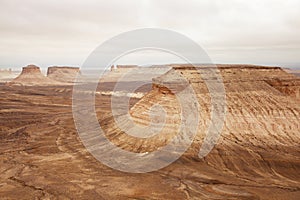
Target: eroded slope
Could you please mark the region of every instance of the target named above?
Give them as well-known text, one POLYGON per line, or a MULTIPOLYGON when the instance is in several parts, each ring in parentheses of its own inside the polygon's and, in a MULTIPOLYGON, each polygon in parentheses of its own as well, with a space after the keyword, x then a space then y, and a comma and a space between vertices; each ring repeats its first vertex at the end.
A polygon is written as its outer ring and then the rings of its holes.
MULTIPOLYGON (((219 142, 208 156, 203 159, 197 157, 206 126, 200 126, 193 145, 179 160, 167 167, 158 171, 144 174, 132 174, 119 172, 109 168, 94 159, 86 150, 79 139, 73 122, 71 104, 72 87, 68 86, 34 87, 15 87, 0 86, 1 97, 0 128, 1 143, 0 166, 0 197, 6 199, 148 199, 298 199, 300 194, 299 127, 299 99, 276 88, 268 81, 277 79, 283 82, 293 82, 297 91, 298 79, 285 73, 279 68, 236 68, 229 66, 221 66, 220 71, 224 81, 228 110, 224 128, 219 142)), ((100 122, 108 131, 107 136, 116 144, 125 149, 136 152, 151 151, 164 145, 175 133, 179 112, 174 94, 162 85, 160 80, 166 80, 166 73, 155 82, 151 91, 139 101, 131 102, 131 115, 136 124, 145 125, 149 124, 149 108, 156 103, 163 105, 172 118, 168 118, 162 134, 147 140, 140 140, 127 136, 116 126, 111 118, 110 108, 111 100, 109 96, 103 95, 96 96, 96 108, 100 122)), ((205 125, 210 115, 210 99, 205 83, 196 76, 198 72, 192 68, 183 68, 179 66, 172 69, 187 79, 196 90, 201 109, 201 124, 205 125)))

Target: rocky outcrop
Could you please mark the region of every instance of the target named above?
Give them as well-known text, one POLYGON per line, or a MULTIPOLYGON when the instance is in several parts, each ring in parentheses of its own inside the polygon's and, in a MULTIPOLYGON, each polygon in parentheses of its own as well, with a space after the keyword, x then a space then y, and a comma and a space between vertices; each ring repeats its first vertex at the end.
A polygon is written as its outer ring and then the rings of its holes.
MULTIPOLYGON (((300 109, 300 102, 299 98, 300 79, 284 71, 278 67, 248 66, 241 66, 219 65, 219 73, 222 77, 226 93, 226 100, 227 112, 224 126, 218 143, 212 151, 205 159, 206 164, 219 171, 232 174, 239 179, 257 183, 259 185, 280 185, 280 187, 290 187, 297 190, 300 177, 297 171, 300 167, 298 157, 300 152, 295 148, 299 145, 300 137, 299 133, 300 109)), ((115 124, 116 119, 110 116, 100 122, 103 126, 109 138, 117 145, 126 150, 136 152, 152 152, 166 145, 179 133, 181 121, 181 109, 175 93, 180 92, 186 83, 192 86, 200 106, 198 112, 200 116, 197 134, 191 147, 184 155, 184 161, 198 160, 198 153, 206 133, 210 121, 211 97, 204 80, 211 81, 208 71, 209 67, 203 67, 199 72, 196 68, 189 66, 173 66, 171 70, 154 80, 153 89, 148 93, 130 109, 131 118, 137 126, 148 127, 152 119, 150 113, 153 106, 159 105, 163 107, 166 117, 164 126, 157 134, 147 139, 132 137, 120 128, 120 124, 126 126, 130 118, 116 115, 119 125, 115 124), (188 82, 183 82, 178 76, 182 77, 188 82), (201 79, 200 73, 204 75, 201 79)), ((155 120, 159 120, 160 116, 156 116, 155 120)), ((134 129, 129 127, 129 131, 134 129)))
POLYGON ((27 66, 22 68, 22 70, 21 74, 10 82, 9 81, 8 85, 23 85, 27 86, 40 85, 57 85, 61 84, 61 83, 44 76, 41 72, 40 68, 34 65, 29 65, 27 66))
POLYGON ((47 73, 47 77, 48 77, 56 81, 64 82, 68 83, 72 83, 75 81, 76 77, 76 76, 81 74, 80 72, 80 68, 78 67, 68 67, 64 66, 62 67, 54 66, 52 67, 48 67, 47 73))
MULTIPOLYGON (((256 118, 258 113, 265 114, 264 118, 274 119, 274 121, 269 123, 276 123, 276 119, 277 115, 282 115, 282 108, 291 115, 299 117, 299 100, 300 79, 291 74, 287 73, 279 67, 249 66, 241 65, 218 65, 219 73, 222 77, 226 93, 227 103, 229 111, 229 115, 233 115, 236 113, 242 113, 246 116, 252 116, 256 118)), ((210 81, 212 77, 209 77, 209 67, 202 67, 200 71, 196 68, 191 66, 173 66, 171 70, 157 78, 153 79, 152 90, 148 93, 137 103, 131 108, 130 112, 136 123, 142 125, 149 124, 149 119, 145 113, 149 113, 149 109, 156 104, 162 105, 167 112, 174 113, 179 105, 176 99, 175 93, 181 91, 189 85, 191 85, 198 98, 201 109, 199 112, 206 116, 202 120, 201 124, 206 124, 209 119, 210 103, 210 95, 206 85, 203 79, 210 81), (180 75, 184 79, 177 79, 180 75), (202 76, 198 73, 201 72, 202 76)), ((298 130, 297 123, 291 124, 291 131, 298 130)), ((175 132, 176 127, 170 124, 167 126, 175 129, 168 132, 175 132)), ((229 118, 230 125, 234 121, 229 118)), ((247 129, 241 129, 242 133, 247 129)), ((113 131, 107 131, 113 134, 113 131)), ((174 114, 170 115, 174 118, 174 114)), ((232 127, 233 131, 236 128, 232 127)))
MULTIPOLYGON (((193 87, 199 103, 199 125, 196 136, 187 152, 172 164, 155 172, 138 174, 124 173, 108 167, 94 158, 84 147, 74 124, 72 109, 72 86, 32 87, 28 88, 16 87, 0 87, 1 96, 0 101, 0 163, 1 197, 8 199, 126 199, 268 199, 299 199, 300 191, 300 165, 299 136, 300 104, 299 99, 279 88, 284 85, 287 89, 291 85, 298 89, 298 79, 277 67, 243 66, 219 65, 219 72, 222 76, 226 92, 227 115, 220 139, 212 151, 203 159, 198 158, 198 152, 206 133, 207 123, 210 119, 211 98, 204 80, 211 80, 209 70, 204 68, 200 72, 206 76, 201 78, 198 70, 191 66, 173 65, 172 69, 153 80, 152 90, 140 99, 132 98, 130 114, 136 124, 146 127, 149 123, 160 121, 160 115, 151 115, 151 107, 161 105, 167 114, 165 126, 157 134, 149 138, 138 138, 125 134, 111 116, 111 95, 100 94, 95 96, 95 108, 98 119, 109 141, 129 152, 140 152, 142 158, 152 151, 165 145, 177 134, 181 122, 180 111, 175 93, 183 90, 187 82, 193 87), (179 75, 187 81, 177 79, 179 75)), ((94 142, 95 149, 99 146, 111 154, 109 160, 116 161, 114 150, 94 142)), ((127 120, 120 115, 121 125, 128 125, 127 120)), ((123 94, 118 98, 122 104, 123 94)), ((168 157, 161 157, 161 160, 168 160, 168 157)), ((99 92, 107 91, 106 87, 99 92)), ((83 109, 82 113, 90 113, 83 109)))

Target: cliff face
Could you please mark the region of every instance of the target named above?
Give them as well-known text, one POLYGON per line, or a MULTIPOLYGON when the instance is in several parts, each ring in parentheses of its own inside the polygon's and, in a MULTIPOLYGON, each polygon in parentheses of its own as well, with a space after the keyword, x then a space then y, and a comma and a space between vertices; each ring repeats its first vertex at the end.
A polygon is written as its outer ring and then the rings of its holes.
POLYGON ((279 79, 267 80, 266 82, 281 92, 289 96, 296 97, 294 98, 300 99, 300 86, 299 88, 300 83, 300 79, 298 78, 294 78, 289 79, 279 79))
MULTIPOLYGON (((226 98, 227 112, 224 126, 218 143, 209 155, 205 158, 205 162, 219 172, 233 174, 240 180, 254 181, 259 185, 272 185, 277 184, 283 187, 289 187, 296 188, 300 178, 299 174, 300 164, 299 160, 300 152, 295 146, 299 146, 300 136, 300 101, 299 97, 300 79, 284 71, 278 67, 245 66, 241 67, 219 65, 219 72, 222 77, 226 92, 226 98)), ((200 106, 198 111, 200 115, 198 131, 191 148, 184 155, 184 160, 197 160, 198 152, 206 133, 210 120, 211 98, 206 85, 203 79, 210 80, 209 74, 202 79, 198 71, 192 67, 173 66, 171 70, 154 80, 153 89, 147 94, 130 109, 130 114, 136 125, 147 127, 151 122, 151 108, 157 104, 163 107, 166 114, 165 124, 158 134, 147 139, 140 139, 129 136, 116 125, 111 116, 101 121, 110 139, 117 145, 129 151, 140 152, 149 152, 154 151, 169 143, 178 132, 181 121, 180 106, 173 91, 181 91, 184 84, 175 77, 181 76, 191 85, 195 92, 200 106)), ((121 124, 127 124, 128 118, 118 117, 121 124)), ((205 67, 200 73, 206 74, 205 67)))
MULTIPOLYGON (((255 136, 255 138, 261 138, 257 142, 263 143, 263 137, 266 137, 273 142, 277 140, 272 137, 278 133, 285 138, 286 133, 292 137, 296 136, 292 141, 297 142, 297 131, 299 131, 297 120, 293 120, 290 125, 284 121, 290 117, 299 119, 300 105, 299 107, 300 98, 299 100, 300 79, 292 75, 287 73, 278 67, 258 67, 253 66, 239 67, 226 66, 220 65, 218 73, 222 76, 226 94, 226 102, 228 111, 226 121, 227 132, 238 132, 242 140, 248 141, 241 135, 248 131, 255 133, 256 131, 265 132, 265 134, 255 136), (260 120, 264 120, 262 127, 252 127, 252 124, 260 120), (280 120, 286 130, 276 128, 280 120)), ((165 131, 176 133, 177 127, 174 119, 180 120, 179 104, 176 99, 174 92, 181 92, 189 83, 196 94, 201 109, 198 111, 202 117, 200 120, 201 124, 208 124, 210 118, 211 98, 207 87, 198 70, 192 67, 174 66, 170 71, 157 78, 153 79, 152 90, 148 93, 137 103, 131 108, 130 113, 133 119, 137 124, 144 125, 149 124, 149 116, 145 115, 153 105, 158 104, 162 106, 172 119, 167 120, 167 126, 173 130, 165 131), (184 81, 178 78, 179 76, 183 77, 184 81)), ((209 73, 205 74, 207 71, 205 68, 200 71, 206 81, 210 81, 209 73)), ((206 127, 202 126, 199 130, 199 140, 203 139, 203 135, 206 127)))
POLYGON ((51 67, 48 67, 47 73, 47 77, 48 77, 54 80, 62 82, 72 83, 74 82, 77 75, 80 75, 80 71, 79 67, 62 67, 55 66, 51 67))
POLYGON ((21 75, 28 74, 38 75, 42 75, 39 67, 38 67, 34 65, 29 65, 27 66, 22 68, 22 70, 21 75))

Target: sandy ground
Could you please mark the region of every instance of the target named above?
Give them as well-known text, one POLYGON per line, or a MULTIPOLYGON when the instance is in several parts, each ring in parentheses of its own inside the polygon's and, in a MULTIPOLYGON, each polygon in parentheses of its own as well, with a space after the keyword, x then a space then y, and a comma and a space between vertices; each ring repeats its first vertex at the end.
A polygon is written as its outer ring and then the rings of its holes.
MULTIPOLYGON (((300 177, 299 124, 300 114, 299 99, 289 95, 292 92, 278 85, 272 86, 261 81, 255 82, 251 79, 252 84, 236 82, 227 82, 226 89, 232 91, 228 97, 230 114, 220 140, 211 153, 201 160, 197 156, 202 135, 180 159, 167 167, 151 173, 139 174, 124 173, 112 169, 102 164, 92 157, 83 146, 76 131, 73 120, 71 104, 72 86, 0 86, 0 199, 7 199, 180 199, 300 199, 300 177), (240 91, 234 91, 237 86, 240 91)), ((96 107, 99 122, 103 123, 109 121, 111 99, 109 95, 102 95, 98 94, 96 107)), ((124 145, 125 137, 117 141, 113 140, 116 132, 111 132, 112 141, 122 148, 136 151, 138 147, 134 144, 139 144, 144 148, 150 148, 143 144, 128 140, 133 145, 124 145)), ((132 98, 130 104, 136 108, 143 107, 148 101, 132 98)), ((115 83, 108 83, 97 88, 101 91, 106 91, 115 83)), ((141 88, 139 92, 151 91, 151 87, 141 88)), ((113 127, 113 122, 108 128, 113 127)))

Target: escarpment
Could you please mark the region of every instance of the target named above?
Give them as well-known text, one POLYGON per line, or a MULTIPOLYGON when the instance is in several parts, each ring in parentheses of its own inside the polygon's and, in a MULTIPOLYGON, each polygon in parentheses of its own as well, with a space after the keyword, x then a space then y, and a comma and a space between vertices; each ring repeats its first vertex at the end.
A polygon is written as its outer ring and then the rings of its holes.
MULTIPOLYGON (((151 157, 153 152, 160 150, 174 138, 181 135, 180 128, 183 120, 182 111, 197 102, 199 105, 198 110, 189 110, 192 114, 198 113, 198 127, 194 129, 196 136, 192 140, 192 144, 180 158, 164 168, 152 172, 137 174, 120 172, 106 163, 95 159, 83 144, 72 110, 73 95, 73 86, 63 83, 65 85, 33 85, 29 87, 8 87, 0 84, 0 139, 1 196, 10 199, 27 199, 42 198, 55 199, 59 198, 70 199, 231 199, 299 199, 300 191, 300 161, 299 140, 300 102, 295 93, 299 88, 298 79, 277 67, 271 67, 240 65, 219 65, 216 71, 212 71, 210 66, 179 65, 168 65, 168 70, 152 80, 147 86, 138 88, 133 93, 126 90, 137 83, 121 81, 122 73, 118 73, 120 82, 100 82, 96 92, 87 89, 79 92, 82 96, 86 95, 95 97, 95 111, 102 129, 110 142, 129 152, 135 152, 139 158, 151 157), (216 145, 206 157, 199 159, 198 154, 205 138, 212 114, 213 95, 225 95, 226 114, 223 127, 216 145), (124 85, 125 90, 114 90, 116 84, 124 85), (129 98, 129 111, 122 108, 127 103, 125 97, 129 98), (136 134, 149 137, 138 138, 136 134), (217 87, 221 83, 224 89, 217 87), (127 135, 132 132, 136 135, 127 135)), ((106 148, 105 144, 96 142, 92 136, 93 148, 101 148, 108 155, 100 154, 101 158, 107 156, 109 161, 118 162, 122 165, 130 168, 126 161, 126 156, 116 156, 115 152, 116 148, 106 148)), ((129 79, 137 75, 159 74, 154 68, 146 73, 138 69, 129 79)), ((80 107, 79 111, 85 116, 94 116, 90 109, 80 107)), ((24 74, 41 74, 34 66, 33 69, 24 69, 24 74)), ((161 156, 157 161, 169 161, 169 156, 161 156)), ((97 126, 86 124, 92 131, 96 130, 97 126)), ((158 162, 152 162, 148 164, 156 166, 158 162)), ((83 98, 82 103, 90 103, 83 98)), ((104 76, 107 81, 112 80, 104 76)), ((142 164, 138 161, 133 164, 142 164)), ((89 118, 83 118, 88 122, 89 118)))
MULTIPOLYGON (((219 141, 205 159, 208 165, 218 170, 234 174, 240 179, 255 181, 259 184, 282 185, 297 188, 296 183, 300 178, 298 171, 300 164, 298 157, 300 153, 298 149, 290 150, 299 145, 300 137, 300 102, 299 97, 300 79, 284 71, 278 67, 248 66, 238 66, 218 65, 216 73, 222 77, 221 81, 224 86, 226 99, 225 103, 227 111, 219 141), (289 169, 284 168, 287 164, 289 169)), ((118 146, 129 151, 140 152, 150 152, 158 150, 163 146, 168 144, 175 135, 180 134, 181 114, 181 107, 176 93, 181 91, 188 86, 192 87, 199 104, 199 120, 198 129, 192 145, 182 158, 188 162, 198 159, 198 153, 207 131, 208 125, 211 119, 211 97, 206 82, 215 79, 209 71, 209 67, 174 66, 168 72, 153 80, 152 90, 148 93, 131 108, 129 112, 131 118, 118 116, 119 125, 115 123, 115 119, 111 116, 100 121, 103 126, 108 138, 118 146), (164 109, 165 120, 161 120, 164 124, 157 134, 149 138, 136 138, 126 134, 126 130, 119 127, 127 123, 131 119, 136 126, 148 127, 153 120, 160 121, 159 116, 151 116, 151 108, 158 105, 164 109)))
MULTIPOLYGON (((280 67, 270 67, 250 66, 238 67, 234 66, 220 65, 216 72, 221 76, 225 91, 227 112, 226 121, 223 131, 224 134, 228 132, 237 132, 234 136, 240 140, 249 143, 252 139, 257 143, 263 144, 266 139, 270 140, 270 143, 283 142, 293 142, 296 143, 299 136, 296 132, 300 130, 296 119, 299 119, 299 99, 294 94, 299 91, 300 85, 299 78, 285 72, 280 67), (287 92, 277 84, 273 83, 274 79, 286 83, 282 87, 286 87, 293 92, 287 92), (252 133, 253 138, 248 138, 243 134, 248 131, 252 133), (294 120, 289 123, 284 122, 289 116, 294 120), (284 129, 278 128, 280 120, 284 129), (288 141, 283 138, 290 138, 292 141, 288 141)), ((193 90, 197 97, 199 105, 200 123, 199 132, 195 141, 202 140, 205 134, 205 125, 208 124, 210 117, 211 103, 210 92, 207 87, 206 82, 215 78, 207 71, 206 66, 197 68, 191 67, 174 66, 171 70, 159 77, 153 80, 152 90, 131 108, 130 113, 134 122, 141 125, 149 124, 149 117, 147 114, 153 105, 158 104, 170 112, 167 116, 173 118, 180 119, 180 106, 175 93, 179 92, 189 85, 193 90)), ((165 132, 176 132, 177 127, 175 121, 166 121, 165 127, 172 127, 173 131, 169 130, 165 132)), ((115 134, 115 131, 108 133, 115 134)))

